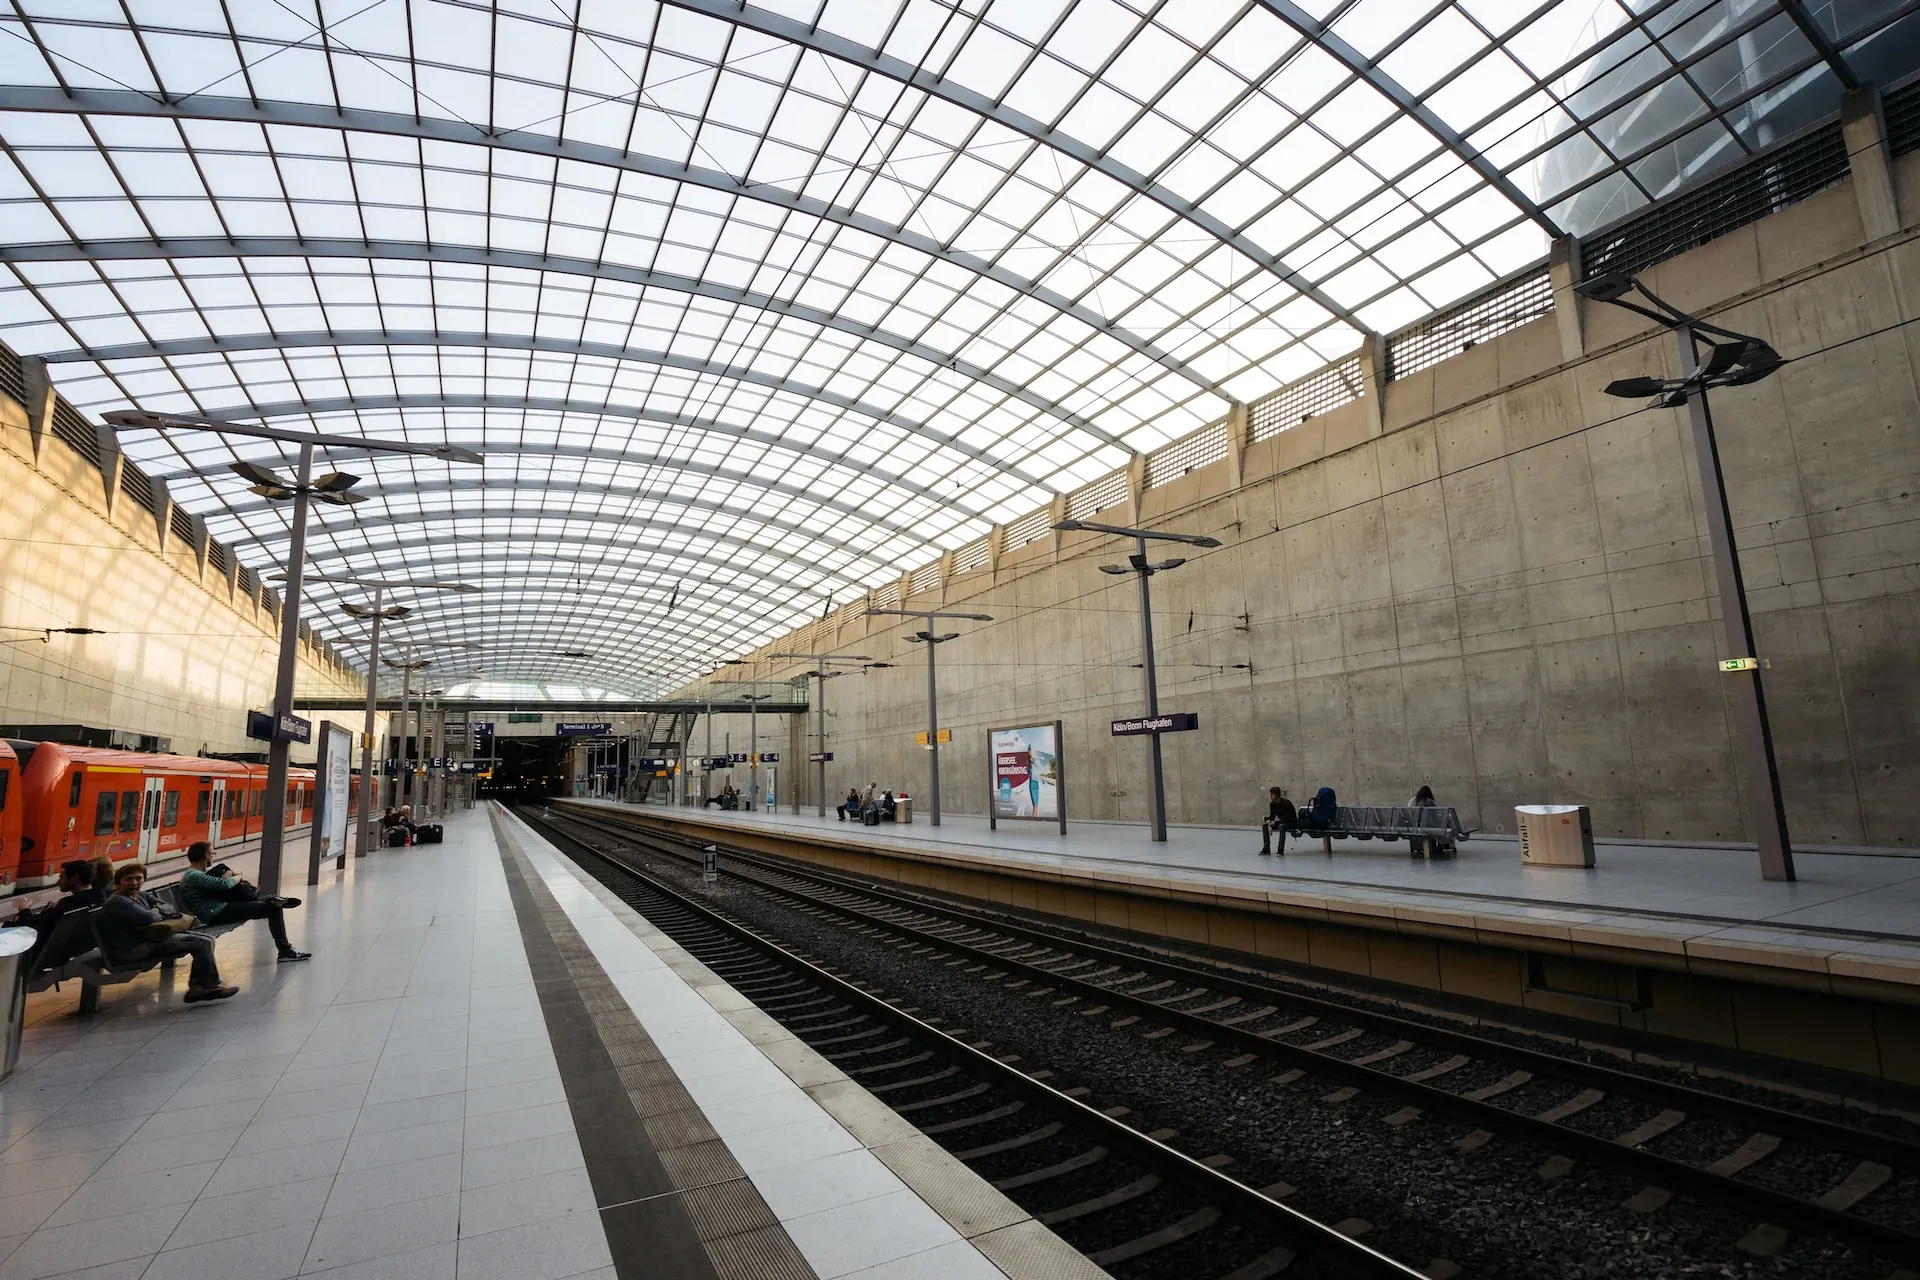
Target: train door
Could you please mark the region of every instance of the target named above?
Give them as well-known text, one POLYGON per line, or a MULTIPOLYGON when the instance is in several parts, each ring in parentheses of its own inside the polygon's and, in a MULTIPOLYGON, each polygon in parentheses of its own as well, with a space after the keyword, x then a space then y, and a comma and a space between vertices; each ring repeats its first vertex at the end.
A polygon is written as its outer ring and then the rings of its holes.
POLYGON ((143 862, 150 862, 156 854, 160 828, 165 786, 165 777, 145 777, 144 782, 144 791, 139 828, 138 847, 138 859, 143 862))
POLYGON ((211 800, 207 839, 210 845, 217 847, 222 838, 221 831, 226 799, 226 784, 223 778, 215 778, 211 784, 211 800))

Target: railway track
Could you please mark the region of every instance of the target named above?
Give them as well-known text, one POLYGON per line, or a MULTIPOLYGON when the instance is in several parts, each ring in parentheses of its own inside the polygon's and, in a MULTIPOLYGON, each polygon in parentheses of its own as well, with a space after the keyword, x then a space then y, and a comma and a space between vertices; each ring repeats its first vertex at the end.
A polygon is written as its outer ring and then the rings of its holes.
MULTIPOLYGON (((1523 1140, 1550 1153, 1540 1168, 1542 1178, 1560 1177, 1582 1160, 1626 1173, 1641 1183, 1626 1207, 1654 1214, 1677 1194, 1731 1209, 1752 1224, 1740 1244, 1753 1255, 1775 1254, 1792 1232, 1815 1233, 1893 1264, 1920 1265, 1920 1237, 1898 1218, 1907 1201, 1888 1190, 1911 1192, 1920 1164, 1920 1144, 1902 1135, 1849 1125, 1346 1003, 1196 964, 1156 957, 772 857, 727 849, 727 871, 805 911, 831 913, 843 927, 887 933, 902 948, 930 947, 1065 1008, 1092 1009, 1131 1021, 1139 1035, 1178 1034, 1259 1057, 1342 1085, 1331 1097, 1342 1103, 1362 1091, 1405 1104, 1384 1119, 1400 1126, 1432 1113, 1470 1125, 1457 1145, 1468 1150, 1500 1137, 1523 1140), (1876 1196, 1891 1207, 1876 1217, 1876 1196)), ((698 846, 624 821, 621 814, 573 812, 564 819, 573 828, 660 854, 698 859, 698 846)))
MULTIPOLYGON (((591 842, 571 819, 544 819, 522 810, 521 815, 654 924, 776 1020, 1088 1256, 1117 1276, 1262 1280, 1269 1276, 1411 1278, 1422 1274, 1222 1173, 1224 1155, 1197 1159, 1169 1145, 1170 1131, 1141 1132, 1126 1123, 1126 1107, 1099 1109, 1082 1100, 1087 1090, 1054 1088, 1043 1070, 1029 1074, 962 1028, 939 1026, 724 911, 681 891, 609 845, 604 830, 591 842)), ((1425 1274, 1457 1274, 1444 1266, 1425 1274)))

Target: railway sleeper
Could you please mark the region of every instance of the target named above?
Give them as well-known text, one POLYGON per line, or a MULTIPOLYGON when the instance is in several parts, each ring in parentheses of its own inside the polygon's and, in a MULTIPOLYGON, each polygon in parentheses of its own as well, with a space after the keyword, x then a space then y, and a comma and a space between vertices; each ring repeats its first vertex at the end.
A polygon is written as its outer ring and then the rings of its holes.
POLYGON ((990 1085, 985 1082, 978 1082, 963 1089, 934 1098, 899 1104, 893 1107, 896 1112, 904 1114, 926 1110, 972 1098, 988 1091, 990 1085))
POLYGON ((1064 1126, 1055 1120, 1024 1134, 998 1142, 954 1153, 956 1158, 964 1162, 976 1161, 990 1156, 1025 1147, 1052 1137, 1061 1132, 1064 1126))
POLYGON ((1025 1102, 1016 1100, 993 1110, 954 1120, 921 1127, 921 1132, 926 1135, 933 1136, 987 1123, 1016 1114, 1025 1107, 1025 1102))
POLYGON ((903 1089, 915 1087, 950 1078, 959 1073, 959 1067, 950 1065, 941 1070, 909 1079, 865 1086, 869 1093, 879 1095, 903 1089))
POLYGON ((1104 1146, 1095 1146, 1074 1156, 1050 1166, 994 1181, 992 1185, 997 1190, 1008 1191, 1050 1180, 1080 1171, 1105 1159, 1110 1152, 1104 1146))
POLYGON ((933 1055, 929 1049, 912 1055, 885 1063, 869 1065, 855 1069, 847 1074, 854 1075, 862 1075, 903 1068, 930 1059, 933 1055))
POLYGON ((1036 1222, 1050 1226, 1070 1221, 1109 1209, 1148 1194, 1160 1186, 1163 1180, 1156 1174, 1148 1174, 1101 1195, 1036 1216, 1036 1222))
POLYGON ((1096 1265, 1107 1266, 1135 1258, 1188 1238, 1214 1225, 1223 1216, 1217 1208, 1207 1207, 1196 1211, 1180 1221, 1126 1243, 1087 1255, 1096 1265))

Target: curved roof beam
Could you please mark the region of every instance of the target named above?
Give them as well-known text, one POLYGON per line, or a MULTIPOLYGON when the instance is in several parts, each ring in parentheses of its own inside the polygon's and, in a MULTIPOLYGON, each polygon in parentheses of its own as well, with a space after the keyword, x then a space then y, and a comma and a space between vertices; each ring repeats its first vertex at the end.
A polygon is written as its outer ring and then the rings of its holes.
POLYGON ((425 330, 347 330, 203 337, 65 350, 38 357, 48 363, 179 357, 247 351, 276 351, 312 347, 406 346, 521 350, 592 357, 654 365, 755 385, 830 404, 920 436, 1042 489, 1048 487, 1011 465, 999 461, 950 433, 827 388, 792 381, 745 366, 729 365, 675 353, 603 343, 512 334, 499 335, 469 332, 441 333, 425 330))
MULTIPOLYGON (((840 570, 827 569, 800 554, 778 552, 737 536, 685 528, 670 521, 655 521, 636 517, 630 512, 582 512, 538 506, 528 507, 455 507, 378 515, 354 513, 348 521, 332 525, 322 520, 309 534, 325 535, 343 531, 484 519, 505 520, 529 520, 548 519, 580 523, 612 523, 631 530, 647 529, 679 533, 689 539, 727 547, 809 569, 818 574, 821 580, 865 590, 866 583, 840 570)), ((233 545, 282 546, 292 534, 286 529, 258 531, 247 530, 235 536, 233 545)), ((661 553, 739 569, 734 560, 696 555, 685 548, 647 547, 641 554, 649 557, 661 553)), ((512 535, 531 541, 546 541, 543 534, 512 535)))
POLYGON ((1220 386, 1168 352, 1061 293, 978 256, 948 247, 933 237, 804 194, 744 180, 724 172, 638 154, 613 147, 392 112, 281 101, 196 95, 176 104, 134 91, 22 86, 0 86, 0 111, 201 119, 353 131, 490 148, 592 164, 709 189, 787 209, 904 246, 1020 293, 1111 337, 1200 388, 1232 401, 1220 386))
MULTIPOLYGON (((584 276, 699 296, 786 316, 883 345, 990 387, 1083 431, 1104 444, 1124 449, 1129 447, 1077 413, 1015 381, 947 353, 821 308, 648 269, 530 252, 406 241, 238 237, 44 242, 0 246, 0 262, 135 260, 181 258, 292 257, 382 259, 489 266, 584 276)), ((337 337, 319 345, 340 345, 337 337)))
MULTIPOLYGON (((619 499, 644 499, 651 505, 664 505, 713 513, 736 519, 785 535, 794 535, 875 564, 876 572, 888 573, 889 563, 872 551, 861 548, 827 534, 743 508, 702 499, 657 492, 642 486, 595 486, 592 496, 619 499)), ((464 495, 477 488, 517 492, 579 492, 571 480, 560 486, 545 481, 535 485, 525 479, 489 480, 483 477, 477 481, 465 479, 451 491, 447 485, 427 482, 383 483, 366 491, 371 496, 380 496, 456 492, 464 495)), ((239 516, 261 514, 276 508, 275 502, 264 500, 229 505, 224 514, 239 516)))
POLYGON ((203 411, 203 416, 220 420, 239 421, 337 413, 427 409, 487 409, 563 413, 629 419, 730 436, 820 460, 834 466, 854 470, 943 505, 957 505, 928 488, 895 473, 850 463, 844 453, 829 452, 773 434, 709 419, 694 418, 636 406, 558 398, 480 394, 441 395, 421 393, 337 397, 258 404, 241 404, 203 411))
POLYGON ((1192 202, 1092 146, 1027 115, 915 65, 802 22, 731 0, 663 0, 664 5, 700 14, 791 43, 907 85, 931 97, 954 104, 1057 151, 1169 210, 1232 248, 1364 335, 1369 329, 1350 309, 1341 305, 1276 256, 1192 202))
POLYGON ((1272 14, 1374 88, 1474 170, 1485 181, 1552 238, 1563 238, 1566 234, 1550 215, 1515 185, 1510 178, 1427 105, 1379 66, 1332 31, 1330 24, 1316 18, 1292 0, 1258 0, 1272 14))
MULTIPOLYGON (((863 521, 868 525, 931 547, 938 544, 907 526, 875 516, 854 505, 832 498, 819 496, 806 488, 770 480, 745 471, 688 460, 625 453, 616 449, 584 445, 488 443, 483 440, 473 446, 488 454, 569 457, 632 463, 650 468, 669 469, 706 476, 795 499, 863 521)), ((149 472, 150 479, 176 484, 206 478, 198 471, 184 470, 164 473, 149 472)), ((673 496, 673 501, 688 501, 673 496)))

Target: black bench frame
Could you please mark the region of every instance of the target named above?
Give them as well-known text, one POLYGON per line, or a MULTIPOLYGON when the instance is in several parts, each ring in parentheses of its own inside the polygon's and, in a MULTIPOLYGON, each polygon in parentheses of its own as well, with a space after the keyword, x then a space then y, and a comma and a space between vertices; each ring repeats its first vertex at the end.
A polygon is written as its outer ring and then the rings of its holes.
POLYGON ((1331 840, 1335 838, 1381 839, 1385 840, 1408 839, 1412 857, 1431 859, 1452 858, 1457 851, 1457 844, 1471 837, 1474 830, 1462 827, 1455 808, 1439 806, 1335 806, 1334 822, 1325 827, 1306 825, 1297 821, 1287 829, 1290 835, 1322 838, 1324 853, 1332 854, 1331 840))

